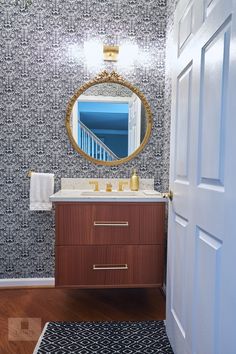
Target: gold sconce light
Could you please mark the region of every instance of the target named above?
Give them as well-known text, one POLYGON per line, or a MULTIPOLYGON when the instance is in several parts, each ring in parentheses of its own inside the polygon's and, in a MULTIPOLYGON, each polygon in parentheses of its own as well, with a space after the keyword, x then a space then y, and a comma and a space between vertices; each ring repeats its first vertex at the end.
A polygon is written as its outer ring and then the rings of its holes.
POLYGON ((116 61, 118 60, 119 50, 119 46, 114 46, 104 45, 103 48, 103 57, 104 61, 116 61))

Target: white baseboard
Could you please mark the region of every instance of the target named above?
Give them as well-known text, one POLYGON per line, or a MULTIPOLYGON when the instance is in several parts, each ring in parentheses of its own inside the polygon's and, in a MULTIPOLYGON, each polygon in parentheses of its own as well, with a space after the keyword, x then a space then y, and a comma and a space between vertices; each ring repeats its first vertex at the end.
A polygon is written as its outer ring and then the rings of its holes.
POLYGON ((34 287, 53 286, 51 287, 55 286, 55 279, 53 278, 15 278, 11 279, 0 279, 0 288, 22 287, 34 287))

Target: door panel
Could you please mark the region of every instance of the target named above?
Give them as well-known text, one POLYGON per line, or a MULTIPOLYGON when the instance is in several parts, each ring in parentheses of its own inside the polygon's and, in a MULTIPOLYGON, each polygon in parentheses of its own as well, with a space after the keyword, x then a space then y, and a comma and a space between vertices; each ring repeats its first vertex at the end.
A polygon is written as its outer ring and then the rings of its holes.
POLYGON ((204 3, 204 5, 205 17, 209 16, 209 15, 214 8, 216 4, 219 0, 205 0, 204 3))
POLYGON ((199 168, 200 178, 199 182, 213 186, 223 186, 224 164, 224 143, 225 121, 223 118, 226 110, 225 103, 228 86, 229 49, 230 37, 230 25, 228 21, 214 35, 208 42, 206 46, 202 48, 201 89, 200 118, 200 134, 199 138, 200 154, 199 168))
POLYGON ((178 93, 177 94, 177 100, 176 104, 177 108, 176 125, 177 126, 176 131, 176 166, 175 164, 176 172, 176 178, 179 182, 182 181, 188 182, 188 173, 189 165, 188 161, 189 153, 189 133, 188 135, 189 128, 190 108, 192 89, 191 85, 192 77, 192 63, 190 63, 178 77, 177 86, 178 93))
POLYGON ((188 40, 189 40, 193 32, 193 4, 192 0, 189 6, 188 6, 179 22, 179 53, 185 44, 186 45, 188 40))
POLYGON ((196 270, 195 293, 195 301, 194 305, 195 317, 195 339, 196 337, 195 350, 196 354, 205 354, 212 353, 217 354, 219 330, 219 314, 218 309, 220 305, 219 300, 219 286, 221 282, 220 266, 222 246, 222 241, 216 237, 197 227, 196 242, 196 270))
POLYGON ((179 10, 178 12, 178 16, 176 16, 176 25, 175 29, 177 38, 176 39, 178 54, 179 55, 183 54, 182 53, 192 40, 194 35, 202 25, 204 18, 204 0, 183 0, 178 2, 178 6, 179 10))
POLYGON ((175 225, 176 229, 175 231, 176 235, 173 246, 174 249, 172 270, 173 278, 173 289, 171 303, 171 311, 175 319, 181 333, 185 339, 186 327, 186 305, 185 307, 186 299, 186 295, 185 290, 186 286, 185 282, 186 282, 184 271, 187 265, 186 250, 186 241, 188 221, 180 216, 176 215, 175 218, 175 225))

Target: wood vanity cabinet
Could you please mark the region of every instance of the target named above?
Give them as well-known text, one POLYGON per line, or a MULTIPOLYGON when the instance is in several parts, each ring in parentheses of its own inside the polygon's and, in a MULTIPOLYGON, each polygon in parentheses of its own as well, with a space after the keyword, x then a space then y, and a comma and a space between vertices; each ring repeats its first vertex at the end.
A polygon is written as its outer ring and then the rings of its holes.
POLYGON ((154 203, 104 202, 56 202, 56 248, 55 252, 56 262, 55 280, 56 286, 63 287, 91 288, 134 287, 161 287, 163 282, 164 260, 164 236, 165 202, 154 203))

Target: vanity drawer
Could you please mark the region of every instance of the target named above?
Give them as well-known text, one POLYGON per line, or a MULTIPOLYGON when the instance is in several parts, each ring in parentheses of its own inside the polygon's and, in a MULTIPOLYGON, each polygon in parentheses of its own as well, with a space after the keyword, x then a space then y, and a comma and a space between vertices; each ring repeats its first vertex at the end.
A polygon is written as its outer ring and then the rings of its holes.
POLYGON ((163 252, 161 246, 157 245, 153 246, 149 245, 141 246, 119 246, 116 245, 112 246, 56 246, 56 286, 69 287, 104 287, 144 287, 161 286, 163 279, 163 252))
POLYGON ((57 203, 56 208, 56 245, 89 245, 116 244, 159 244, 163 243, 164 229, 164 219, 165 203, 57 203))
POLYGON ((135 205, 115 203, 111 204, 104 203, 102 204, 97 204, 94 211, 93 223, 92 242, 94 244, 139 244, 139 207, 135 205))

